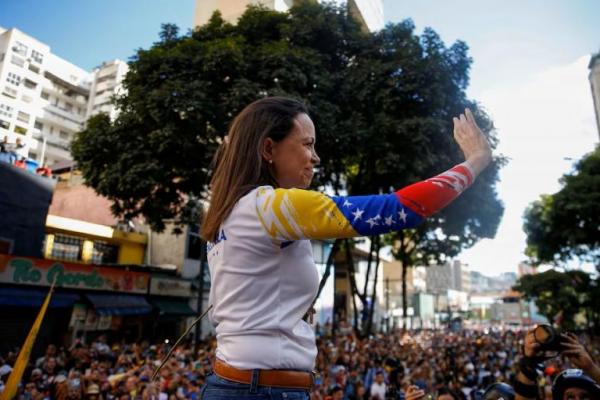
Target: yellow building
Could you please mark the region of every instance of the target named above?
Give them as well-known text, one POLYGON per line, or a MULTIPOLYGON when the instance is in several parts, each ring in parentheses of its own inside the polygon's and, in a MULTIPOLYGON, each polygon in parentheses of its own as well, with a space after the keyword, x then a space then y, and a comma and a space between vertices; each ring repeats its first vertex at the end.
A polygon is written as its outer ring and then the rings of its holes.
POLYGON ((94 192, 91 188, 84 186, 78 176, 63 175, 56 186, 46 221, 46 233, 43 253, 46 259, 52 259, 89 264, 144 264, 147 235, 116 228, 123 225, 110 213, 110 201, 94 192))

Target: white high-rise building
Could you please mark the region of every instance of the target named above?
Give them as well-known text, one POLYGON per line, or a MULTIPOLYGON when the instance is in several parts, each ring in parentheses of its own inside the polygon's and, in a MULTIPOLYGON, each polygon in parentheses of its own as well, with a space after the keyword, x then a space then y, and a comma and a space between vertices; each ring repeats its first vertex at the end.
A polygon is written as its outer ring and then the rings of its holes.
POLYGON ((0 116, 0 137, 8 136, 10 142, 15 142, 18 137, 25 146, 25 154, 32 158, 39 160, 43 159, 48 164, 70 158, 68 147, 74 133, 82 129, 86 116, 91 78, 88 72, 52 54, 48 46, 14 28, 7 30, 0 27, 0 108, 3 112, 0 116))
POLYGON ((113 96, 117 96, 123 94, 122 82, 129 69, 127 63, 117 59, 105 63, 93 70, 93 84, 90 93, 90 98, 87 113, 88 117, 102 112, 107 113, 113 121, 119 112, 112 103, 113 96))
POLYGON ((457 291, 466 292, 470 291, 471 287, 471 280, 469 270, 467 265, 462 263, 458 260, 454 260, 453 262, 440 265, 433 265, 426 267, 426 283, 427 291, 433 293, 441 293, 447 291, 448 289, 457 291))
POLYGON ((84 128, 85 121, 92 115, 100 111, 105 112, 114 118, 116 111, 112 105, 107 103, 112 95, 120 91, 120 82, 127 71, 127 65, 121 61, 117 60, 106 63, 91 73, 51 53, 49 46, 15 28, 5 29, 0 27, 0 140, 7 136, 10 143, 15 143, 18 138, 26 146, 20 154, 26 154, 41 164, 52 165, 62 161, 71 160, 69 146, 74 134, 84 128))
MULTIPOLYGON (((219 9, 225 21, 235 23, 244 12, 249 5, 261 5, 274 10, 283 12, 287 11, 295 4, 297 0, 196 0, 196 8, 194 20, 194 26, 200 26, 206 24, 214 12, 219 9)), ((340 4, 346 4, 350 12, 361 24, 365 30, 374 31, 381 30, 384 26, 383 0, 335 0, 334 2, 340 4)))

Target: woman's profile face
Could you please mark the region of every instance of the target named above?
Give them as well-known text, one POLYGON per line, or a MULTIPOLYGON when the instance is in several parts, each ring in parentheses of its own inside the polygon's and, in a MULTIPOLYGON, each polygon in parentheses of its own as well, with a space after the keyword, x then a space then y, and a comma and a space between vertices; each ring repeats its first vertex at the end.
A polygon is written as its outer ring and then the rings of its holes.
POLYGON ((300 188, 304 189, 309 187, 313 176, 313 169, 320 161, 315 151, 315 128, 313 123, 309 116, 303 113, 298 115, 294 120, 294 125, 291 132, 281 141, 275 142, 269 138, 265 141, 263 154, 267 162, 272 161, 270 164, 279 187, 286 189, 295 188, 300 188))

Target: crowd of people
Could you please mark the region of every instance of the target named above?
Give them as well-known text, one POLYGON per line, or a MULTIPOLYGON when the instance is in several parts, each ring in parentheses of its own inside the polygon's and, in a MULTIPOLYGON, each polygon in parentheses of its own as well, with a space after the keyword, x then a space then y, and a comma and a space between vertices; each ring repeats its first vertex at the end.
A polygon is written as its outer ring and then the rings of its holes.
POLYGON ((37 162, 28 158, 25 144, 18 137, 14 143, 9 142, 8 136, 5 136, 0 144, 0 162, 11 164, 23 169, 27 169, 39 175, 50 177, 52 173, 51 169, 44 165, 39 166, 37 162))
MULTIPOLYGON (((443 330, 400 331, 360 338, 345 324, 333 336, 326 327, 320 329, 314 386, 311 392, 311 399, 319 400, 368 399, 433 399, 446 400, 479 398, 483 390, 496 382, 513 383, 523 356, 524 332, 463 330, 458 332, 443 330)), ((191 342, 177 347, 154 381, 152 375, 170 348, 167 343, 151 344, 147 341, 132 344, 108 343, 106 336, 102 335, 88 345, 77 340, 69 349, 50 344, 42 357, 32 359, 19 390, 18 399, 161 399, 199 399, 205 377, 210 373, 216 342, 212 339, 202 342, 196 353, 191 342)), ((556 357, 547 361, 538 381, 540 398, 552 399, 551 385, 558 373, 568 367, 574 367, 567 358, 556 357)), ((13 352, 0 357, 0 392, 12 369, 17 353, 13 352)), ((600 357, 599 340, 582 333, 576 338, 590 353, 591 359, 600 357)))

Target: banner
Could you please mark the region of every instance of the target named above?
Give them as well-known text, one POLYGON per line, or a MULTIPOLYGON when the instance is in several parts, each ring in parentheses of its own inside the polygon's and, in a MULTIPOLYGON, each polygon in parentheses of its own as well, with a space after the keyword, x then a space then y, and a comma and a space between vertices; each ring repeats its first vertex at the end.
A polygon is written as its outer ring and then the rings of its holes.
POLYGON ((49 286, 56 278, 56 286, 60 287, 91 290, 113 291, 146 294, 148 290, 150 274, 145 272, 130 271, 123 269, 111 268, 95 265, 68 263, 64 262, 26 257, 20 257, 0 254, 0 283, 20 284, 42 286, 49 286))
POLYGON ((48 306, 54 289, 54 282, 52 285, 29 333, 18 356, 13 369, 9 377, 2 395, 1 400, 10 400, 15 396, 23 374, 28 364, 29 358, 48 306))
POLYGON ((190 281, 172 278, 167 278, 152 276, 150 283, 150 287, 149 294, 153 295, 186 297, 187 298, 192 297, 192 286, 190 281))

